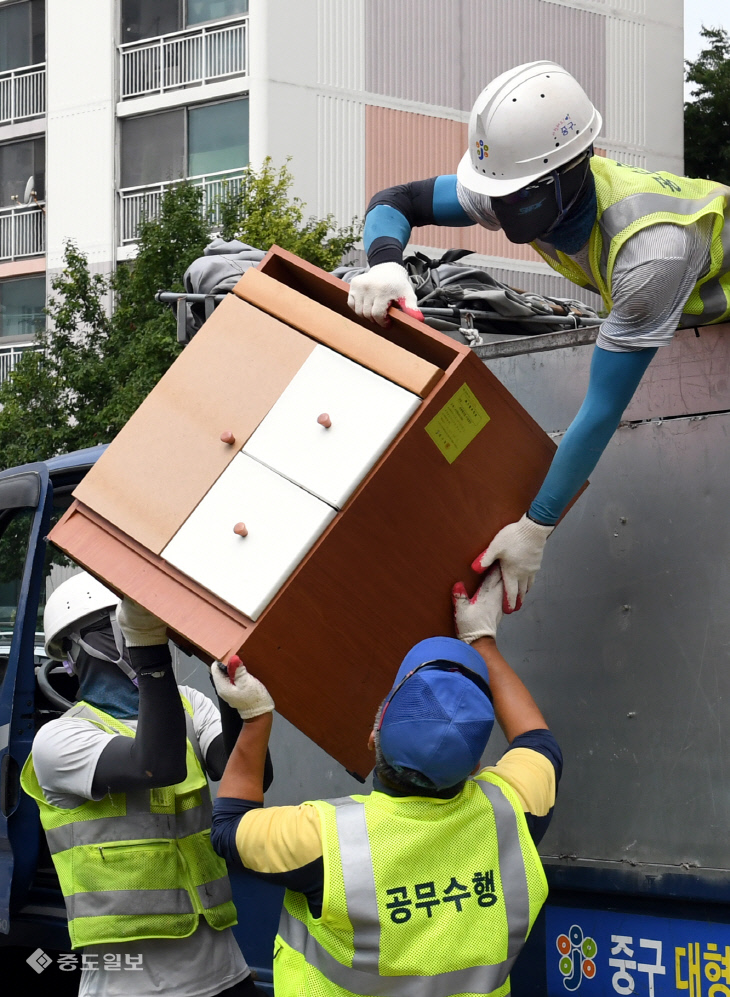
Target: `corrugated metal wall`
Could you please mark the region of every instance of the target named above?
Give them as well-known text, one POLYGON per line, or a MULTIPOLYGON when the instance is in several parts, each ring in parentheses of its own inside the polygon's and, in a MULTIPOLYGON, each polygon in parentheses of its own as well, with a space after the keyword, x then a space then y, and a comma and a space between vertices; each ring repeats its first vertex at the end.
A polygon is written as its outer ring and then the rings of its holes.
POLYGON ((318 211, 320 215, 333 214, 340 224, 348 224, 355 217, 363 218, 366 205, 365 192, 366 158, 365 138, 366 134, 365 117, 366 108, 364 102, 320 94, 317 101, 318 193, 318 211))
POLYGON ((606 41, 607 59, 610 70, 607 78, 606 101, 604 105, 604 136, 602 140, 606 147, 608 156, 643 167, 646 159, 643 149, 646 141, 645 132, 646 97, 645 76, 647 70, 645 55, 645 26, 636 21, 611 17, 607 19, 606 41))
POLYGON ((372 0, 367 4, 365 31, 366 64, 365 89, 372 93, 434 106, 469 111, 478 93, 495 76, 517 64, 540 59, 554 59, 574 74, 600 107, 605 100, 605 17, 589 11, 538 0, 448 0, 372 0))
MULTIPOLYGON (((417 114, 368 105, 366 116, 366 189, 367 197, 386 187, 416 179, 424 179, 436 175, 453 173, 466 147, 467 127, 465 123, 422 114, 417 114)), ((413 238, 421 244, 449 248, 467 248, 486 255, 524 260, 539 260, 537 254, 528 246, 511 244, 501 232, 491 232, 479 226, 460 228, 427 226, 417 230, 413 238)))
POLYGON ((320 85, 362 93, 365 85, 365 50, 363 44, 365 13, 365 0, 347 0, 347 4, 339 0, 317 0, 317 78, 320 85))
POLYGON ((355 217, 363 218, 365 207, 365 102, 360 96, 364 91, 365 61, 363 38, 365 15, 365 0, 317 0, 317 79, 319 86, 333 92, 319 94, 317 98, 317 130, 311 146, 317 157, 317 211, 319 215, 334 214, 339 224, 348 224, 355 217))
MULTIPOLYGON (((454 171, 466 145, 466 119, 477 93, 496 75, 521 62, 548 58, 560 63, 576 76, 604 116, 604 129, 599 142, 607 155, 633 165, 646 166, 648 66, 646 0, 458 0, 316 0, 318 27, 317 78, 319 87, 316 156, 319 212, 334 212, 342 223, 363 214, 371 194, 394 183, 454 171)), ((537 259, 528 247, 514 246, 500 235, 485 230, 428 228, 418 231, 418 243, 472 249, 488 256, 525 261, 537 259)), ((667 26, 681 23, 681 0, 667 0, 667 26)))
MULTIPOLYGON (((639 14, 646 14, 646 0, 581 0, 580 7, 588 9, 592 9, 599 13, 622 11, 639 14)), ((571 0, 543 0, 543 2, 563 6, 576 6, 571 0)), ((678 0, 681 6, 682 0, 678 0)))

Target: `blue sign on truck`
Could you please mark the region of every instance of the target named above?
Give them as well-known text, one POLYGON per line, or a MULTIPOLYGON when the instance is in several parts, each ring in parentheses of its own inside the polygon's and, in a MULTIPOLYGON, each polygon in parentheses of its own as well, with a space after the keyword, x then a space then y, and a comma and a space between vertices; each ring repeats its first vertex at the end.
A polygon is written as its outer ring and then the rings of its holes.
POLYGON ((548 997, 564 997, 575 992, 589 997, 608 997, 633 994, 654 997, 683 994, 687 997, 717 997, 730 994, 730 924, 588 909, 549 907, 545 918, 547 987, 548 997))

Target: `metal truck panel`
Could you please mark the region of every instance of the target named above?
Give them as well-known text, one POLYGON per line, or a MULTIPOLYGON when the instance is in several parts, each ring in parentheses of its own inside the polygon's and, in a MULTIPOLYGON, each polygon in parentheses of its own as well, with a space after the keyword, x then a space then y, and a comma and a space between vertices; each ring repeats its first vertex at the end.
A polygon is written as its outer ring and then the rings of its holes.
MULTIPOLYGON (((501 645, 545 712, 565 753, 565 771, 553 823, 541 846, 556 880, 660 896, 721 898, 730 865, 725 833, 730 815, 727 703, 730 697, 730 616, 726 610, 730 585, 730 521, 726 513, 730 499, 730 398, 727 373, 730 362, 730 327, 722 326, 680 333, 672 347, 659 352, 584 493, 548 542, 541 570, 523 610, 500 628, 501 645)), ((490 367, 558 442, 583 397, 592 349, 584 346, 488 362, 490 367)))
MULTIPOLYGON (((676 334, 671 345, 660 349, 650 365, 635 395, 623 416, 623 422, 730 411, 730 324, 682 330, 676 334)), ((505 345, 523 351, 518 355, 486 360, 487 364, 538 423, 549 433, 561 432, 567 428, 581 404, 587 387, 593 347, 588 345, 530 352, 530 341, 523 338, 505 345)), ((546 336, 567 344, 581 334, 565 333, 546 336)), ((498 352, 503 348, 497 343, 489 346, 487 350, 498 352)))

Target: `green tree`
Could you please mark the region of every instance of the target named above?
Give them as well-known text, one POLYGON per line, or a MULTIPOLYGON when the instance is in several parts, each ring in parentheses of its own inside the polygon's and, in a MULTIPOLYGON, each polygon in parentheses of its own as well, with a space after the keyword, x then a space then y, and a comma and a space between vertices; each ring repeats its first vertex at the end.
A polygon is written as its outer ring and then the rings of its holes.
MULTIPOLYGON (((87 257, 71 242, 66 245, 64 269, 53 281, 48 306, 49 328, 38 329, 35 350, 27 350, 8 379, 0 387, 0 460, 5 468, 112 440, 179 353, 174 313, 153 300, 158 289, 183 291, 182 274, 210 241, 211 218, 202 214, 202 190, 183 181, 168 188, 163 197, 158 218, 141 224, 137 254, 132 264, 121 264, 110 277, 90 273, 87 257)), ((260 171, 246 169, 240 191, 231 186, 211 209, 223 238, 238 238, 263 250, 276 243, 325 268, 335 267, 359 236, 355 223, 338 231, 330 218, 304 220, 302 202, 288 195, 293 179, 286 166, 276 171, 268 160, 260 171)))
POLYGON ((326 270, 334 269, 341 263, 343 255, 351 250, 359 237, 360 231, 356 222, 337 230, 332 214, 320 220, 312 217, 305 220, 303 201, 289 194, 294 178, 286 165, 277 170, 268 156, 259 172, 249 167, 220 205, 220 220, 221 236, 225 239, 237 239, 252 246, 266 250, 275 244, 294 253, 326 270))
POLYGON ((730 184, 730 36, 724 28, 709 28, 702 26, 701 35, 708 44, 701 52, 696 61, 686 61, 686 81, 694 85, 690 92, 692 99, 685 103, 684 112, 685 140, 685 173, 692 177, 699 177, 730 184))

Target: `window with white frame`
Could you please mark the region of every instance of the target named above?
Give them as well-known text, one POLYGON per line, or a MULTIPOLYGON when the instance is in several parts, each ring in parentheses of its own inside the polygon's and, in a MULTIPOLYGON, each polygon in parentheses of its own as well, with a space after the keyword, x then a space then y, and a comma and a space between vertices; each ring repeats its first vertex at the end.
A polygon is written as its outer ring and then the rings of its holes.
POLYGON ((216 20, 225 19, 248 13, 248 0, 157 0, 153 4, 146 0, 122 0, 121 11, 122 24, 121 29, 121 43, 132 42, 174 32, 188 27, 216 20))
POLYGON ((183 177, 194 177, 240 169, 249 163, 248 131, 248 97, 171 110, 121 120, 121 185, 123 189, 161 183, 183 177))
POLYGON ((34 190, 37 201, 43 201, 45 197, 45 137, 31 139, 9 143, 0 144, 0 209, 17 206, 24 201, 26 191, 34 190))
POLYGON ((0 280, 0 339, 11 337, 31 339, 45 323, 46 283, 45 275, 35 275, 25 277, 0 280))
POLYGON ((45 62, 45 0, 25 0, 21 2, 0 5, 0 73, 22 67, 45 62))
POLYGON ((220 20, 230 18, 248 12, 248 0, 187 0, 186 7, 186 25, 194 25, 213 20, 220 20))

